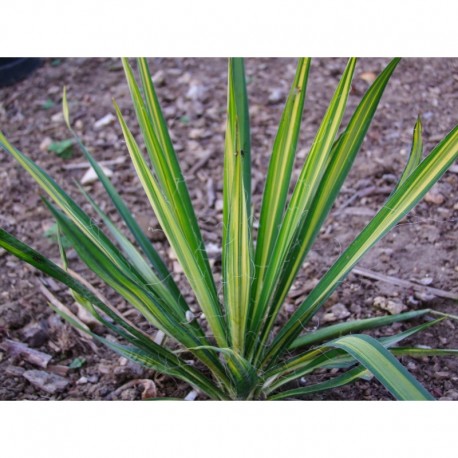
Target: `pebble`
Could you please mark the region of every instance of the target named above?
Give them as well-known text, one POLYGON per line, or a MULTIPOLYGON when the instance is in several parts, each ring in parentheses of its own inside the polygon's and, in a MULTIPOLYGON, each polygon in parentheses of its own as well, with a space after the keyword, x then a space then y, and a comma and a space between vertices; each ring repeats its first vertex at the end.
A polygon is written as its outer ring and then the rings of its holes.
POLYGON ((159 70, 153 75, 152 80, 155 86, 156 85, 158 87, 165 85, 166 77, 165 73, 163 70, 159 70))
POLYGON ((22 337, 24 341, 32 347, 38 347, 42 345, 47 341, 48 337, 43 326, 39 323, 33 322, 22 328, 20 332, 22 337))
POLYGON ((446 396, 442 397, 441 400, 458 400, 458 391, 456 390, 450 390, 445 393, 446 396))
POLYGON ((53 394, 63 392, 70 383, 67 379, 58 375, 39 370, 29 370, 22 373, 23 377, 27 379, 31 384, 40 389, 50 394, 53 394))
POLYGON ((98 120, 94 123, 94 129, 98 130, 111 124, 115 121, 116 117, 111 113, 108 113, 108 114, 98 120))
POLYGON ((93 384, 98 382, 99 381, 99 377, 96 375, 92 375, 88 377, 87 376, 88 382, 93 384))
POLYGON ((195 318, 195 316, 193 312, 189 310, 187 310, 185 314, 186 320, 189 323, 193 322, 195 318))
POLYGON ((194 140, 196 139, 200 139, 209 138, 207 137, 211 136, 211 132, 209 129, 195 128, 196 129, 191 129, 189 133, 189 138, 194 140))
POLYGON ((268 98, 269 103, 275 104, 280 102, 284 100, 285 97, 284 92, 281 88, 276 88, 272 90, 268 98))
POLYGON ((186 98, 193 100, 199 100, 203 102, 208 99, 208 95, 207 90, 203 85, 196 83, 191 83, 188 90, 186 94, 186 98))
POLYGON ((403 303, 395 301, 389 300, 387 300, 387 298, 380 296, 376 296, 378 297, 375 297, 373 302, 373 306, 380 309, 388 311, 390 314, 395 315, 393 314, 398 314, 407 309, 407 308, 403 303))
POLYGON ((184 400, 187 401, 193 401, 197 398, 198 394, 198 392, 194 390, 192 390, 185 396, 184 400))
POLYGON ((326 312, 323 316, 323 321, 326 322, 332 322, 344 319, 350 316, 350 312, 349 311, 344 304, 340 303, 337 303, 330 308, 328 312, 326 312))
POLYGON ((39 149, 43 152, 47 152, 49 148, 53 141, 52 140, 50 137, 45 137, 40 144, 39 149))
POLYGON ((371 84, 375 81, 376 77, 376 74, 373 72, 364 72, 358 77, 363 80, 369 84, 371 84))
POLYGON ((425 291, 415 291, 414 294, 415 298, 416 298, 423 302, 430 302, 434 300, 435 300, 436 296, 429 292, 425 291))
POLYGON ((450 376, 450 372, 446 371, 439 371, 434 373, 434 377, 438 379, 448 379, 450 376))
POLYGON ((173 264, 173 271, 175 274, 179 274, 183 273, 183 271, 182 267, 180 263, 176 261, 174 261, 173 264))
POLYGON ((424 200, 429 203, 435 204, 436 205, 440 205, 444 203, 445 199, 445 197, 439 192, 432 190, 425 195, 424 200))
MULTIPOLYGON (((87 170, 83 176, 80 181, 81 184, 84 185, 90 184, 95 182, 99 179, 94 169, 92 167, 87 170)), ((109 178, 113 176, 113 172, 109 169, 103 166, 101 166, 103 171, 109 178)))
POLYGON ((58 112, 51 117, 51 121, 54 123, 60 123, 64 121, 63 113, 62 112, 58 112))
POLYGON ((208 255, 209 258, 218 258, 221 256, 222 250, 219 244, 218 244, 210 242, 207 244, 206 245, 206 251, 208 255))
POLYGON ((120 366, 114 368, 113 373, 117 381, 123 381, 127 379, 139 378, 143 376, 144 370, 140 365, 124 358, 120 358, 120 366), (126 363, 122 364, 121 361, 126 359, 126 363))

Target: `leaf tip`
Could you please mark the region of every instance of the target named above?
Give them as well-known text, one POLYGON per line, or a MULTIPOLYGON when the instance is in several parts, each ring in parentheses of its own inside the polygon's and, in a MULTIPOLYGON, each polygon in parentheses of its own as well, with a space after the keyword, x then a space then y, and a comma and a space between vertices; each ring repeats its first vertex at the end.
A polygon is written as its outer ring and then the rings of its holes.
POLYGON ((63 87, 62 102, 62 107, 64 119, 68 129, 71 129, 70 122, 69 114, 69 110, 67 98, 67 90, 66 86, 63 87))

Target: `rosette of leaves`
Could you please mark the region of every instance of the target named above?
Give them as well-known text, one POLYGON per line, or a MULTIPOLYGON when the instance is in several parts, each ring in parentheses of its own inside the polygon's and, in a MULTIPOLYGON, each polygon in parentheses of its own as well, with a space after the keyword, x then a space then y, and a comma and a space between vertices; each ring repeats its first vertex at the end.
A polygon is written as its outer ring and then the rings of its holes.
POLYGON ((362 331, 428 315, 428 309, 393 315, 346 322, 303 333, 311 319, 365 253, 404 217, 439 179, 458 156, 458 125, 424 159, 420 119, 415 125, 410 157, 396 187, 377 214, 346 249, 290 317, 277 328, 279 311, 340 190, 365 137, 385 88, 400 59, 392 60, 369 87, 346 124, 342 123, 357 59, 349 59, 291 192, 292 175, 310 67, 310 58, 299 59, 295 76, 284 109, 274 143, 266 179, 257 232, 253 227, 253 215, 251 199, 250 131, 244 61, 236 57, 228 63, 227 123, 224 155, 222 257, 223 291, 220 295, 212 274, 204 243, 185 180, 166 125, 146 60, 138 59, 139 83, 129 62, 123 58, 123 65, 146 152, 138 144, 115 101, 114 106, 131 159, 146 196, 193 292, 197 304, 206 319, 197 320, 156 248, 140 227, 100 166, 72 129, 65 90, 63 98, 64 118, 78 145, 94 169, 131 235, 131 240, 112 221, 92 198, 83 191, 104 225, 97 227, 90 216, 44 171, 0 134, 0 146, 18 161, 47 194, 44 203, 55 218, 59 230, 90 270, 140 312, 148 322, 168 338, 163 342, 158 342, 124 318, 91 287, 69 269, 64 246, 59 241, 62 263, 58 265, 0 228, 0 246, 68 286, 79 303, 123 343, 116 343, 84 328, 69 315, 57 310, 65 319, 120 354, 157 371, 183 380, 211 399, 277 399, 294 398, 343 385, 361 378, 376 377, 395 398, 405 400, 432 399, 431 395, 396 358, 403 355, 455 355, 458 350, 399 347, 402 340, 439 322, 443 317, 425 322, 393 336, 375 339, 362 331), (293 388, 292 382, 322 368, 341 369, 326 381, 293 388))

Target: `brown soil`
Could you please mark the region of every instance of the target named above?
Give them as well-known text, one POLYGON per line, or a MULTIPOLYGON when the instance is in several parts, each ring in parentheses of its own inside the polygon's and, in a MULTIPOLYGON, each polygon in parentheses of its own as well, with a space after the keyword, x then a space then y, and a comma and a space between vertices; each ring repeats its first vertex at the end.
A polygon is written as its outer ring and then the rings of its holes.
MULTIPOLYGON (((51 311, 44 296, 37 290, 43 275, 0 250, 0 336, 2 340, 0 355, 0 399, 140 399, 144 386, 138 380, 151 379, 155 381, 159 396, 183 397, 191 390, 185 383, 139 368, 100 346, 95 353, 81 337, 51 311), (5 339, 23 342, 53 357, 47 369, 63 374, 70 383, 56 395, 35 388, 24 376, 24 371, 39 368, 5 349, 5 339), (77 357, 87 360, 81 368, 66 369, 77 357)), ((71 166, 83 162, 82 154, 76 151, 71 159, 63 159, 46 150, 46 142, 63 140, 69 137, 60 114, 61 89, 67 85, 73 121, 88 147, 99 161, 126 157, 126 162, 112 165, 113 182, 172 267, 173 261, 131 165, 117 124, 111 123, 97 130, 94 123, 113 111, 111 100, 114 96, 137 134, 128 92, 120 63, 111 59, 46 59, 41 67, 27 79, 12 87, 0 89, 0 128, 19 149, 31 157, 83 204, 72 181, 81 179, 86 170, 71 166)), ((387 88, 361 152, 323 231, 294 287, 305 290, 313 284, 385 201, 408 156, 412 131, 417 114, 421 114, 424 127, 425 151, 429 151, 456 123, 458 115, 458 59, 403 59, 387 88)), ((206 243, 220 246, 221 192, 226 96, 226 62, 222 59, 153 59, 151 63, 159 95, 197 212, 206 243)), ((457 251, 458 177, 456 167, 444 176, 425 200, 363 259, 359 266, 384 274, 416 282, 422 281, 436 288, 457 292, 458 264, 457 251)), ((252 132, 254 205, 259 208, 268 159, 288 88, 294 74, 294 59, 247 59, 252 132)), ((41 203, 38 187, 22 168, 5 153, 0 153, 0 225, 48 256, 58 259, 57 246, 43 234, 54 222, 41 203)), ((408 311, 426 307, 457 314, 457 303, 351 274, 316 317, 313 325, 323 324, 323 314, 340 302, 350 313, 346 320, 383 314, 373 303, 376 297, 403 304, 408 311)), ((316 59, 312 66, 298 152, 298 171, 345 64, 343 59, 316 59)), ((458 359, 429 357, 418 359, 403 358, 407 367, 437 398, 458 399, 458 359)), ((458 349, 456 322, 447 320, 408 340, 407 344, 458 349)), ((392 399, 377 381, 362 381, 325 394, 313 395, 309 399, 392 399)), ((367 79, 379 72, 388 59, 362 59, 358 64, 349 103, 353 108, 368 86, 367 79)), ((47 287, 66 304, 72 304, 66 288, 47 280, 47 287)), ((90 185, 91 194, 111 212, 110 206, 99 183, 90 185)), ((130 309, 118 296, 105 288, 103 293, 123 312, 130 309)), ((398 323, 374 335, 392 334, 407 327, 398 323)), ((128 316, 146 330, 153 332, 135 311, 128 316)), ((286 315, 302 300, 303 296, 288 301, 285 308, 286 315)), ((71 258, 73 268, 91 278, 80 263, 71 258)), ((219 268, 218 253, 211 257, 216 272, 219 268)), ((177 271, 185 295, 189 289, 177 271)))

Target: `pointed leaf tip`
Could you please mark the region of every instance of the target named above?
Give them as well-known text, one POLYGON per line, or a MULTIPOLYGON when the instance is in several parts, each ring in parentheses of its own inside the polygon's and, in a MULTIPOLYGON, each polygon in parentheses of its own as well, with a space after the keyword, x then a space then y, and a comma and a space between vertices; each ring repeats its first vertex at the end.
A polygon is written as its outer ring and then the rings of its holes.
POLYGON ((62 102, 62 107, 64 119, 66 124, 69 129, 71 129, 70 125, 69 110, 67 98, 67 91, 66 86, 63 87, 62 102))

